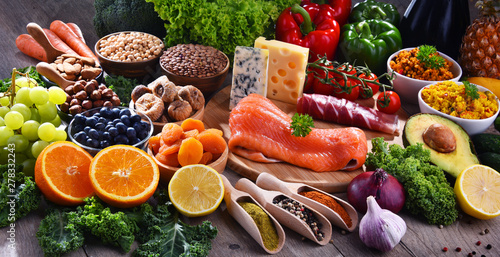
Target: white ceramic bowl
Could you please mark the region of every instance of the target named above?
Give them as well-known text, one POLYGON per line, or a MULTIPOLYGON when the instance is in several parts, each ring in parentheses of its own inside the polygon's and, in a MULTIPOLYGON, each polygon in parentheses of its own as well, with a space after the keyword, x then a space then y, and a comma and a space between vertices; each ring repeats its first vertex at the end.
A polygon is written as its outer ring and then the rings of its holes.
MULTIPOLYGON (((428 85, 436 83, 440 81, 430 81, 414 79, 400 74, 395 71, 395 78, 393 82, 394 89, 400 97, 402 101, 409 103, 416 104, 418 103, 418 96, 419 90, 428 85)), ((462 75, 462 70, 459 64, 454 60, 450 57, 443 53, 438 51, 441 56, 453 63, 453 65, 450 70, 454 76, 451 80, 457 83, 462 75)), ((390 65, 390 61, 403 50, 409 51, 417 47, 411 47, 402 49, 394 53, 388 58, 387 63, 387 72, 390 73, 393 71, 390 65)))
MULTIPOLYGON (((421 89, 418 93, 418 102, 421 113, 427 113, 436 114, 442 116, 451 120, 462 126, 470 136, 484 132, 488 127, 492 125, 499 113, 500 108, 494 115, 488 118, 484 119, 466 119, 453 116, 443 113, 431 107, 426 103, 423 100, 421 96, 423 89, 433 84, 428 84, 427 86, 421 89)), ((484 92, 488 91, 493 94, 491 91, 481 86, 477 86, 479 91, 484 92)), ((498 98, 496 98, 497 104, 500 106, 500 102, 498 98)), ((459 85, 464 84, 461 82, 455 82, 459 85)))

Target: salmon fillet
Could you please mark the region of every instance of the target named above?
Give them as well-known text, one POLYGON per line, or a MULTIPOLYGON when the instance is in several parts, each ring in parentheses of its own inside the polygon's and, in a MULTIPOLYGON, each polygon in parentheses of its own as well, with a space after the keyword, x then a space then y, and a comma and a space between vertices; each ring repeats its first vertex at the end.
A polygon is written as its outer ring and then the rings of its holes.
POLYGON ((366 136, 360 128, 352 127, 329 129, 314 129, 305 137, 297 137, 293 135, 290 126, 292 119, 267 98, 257 94, 251 94, 240 101, 230 114, 229 123, 231 134, 228 144, 229 149, 236 154, 256 162, 278 162, 283 161, 319 172, 342 170, 354 170, 361 167, 365 161, 367 153, 367 143, 366 136))

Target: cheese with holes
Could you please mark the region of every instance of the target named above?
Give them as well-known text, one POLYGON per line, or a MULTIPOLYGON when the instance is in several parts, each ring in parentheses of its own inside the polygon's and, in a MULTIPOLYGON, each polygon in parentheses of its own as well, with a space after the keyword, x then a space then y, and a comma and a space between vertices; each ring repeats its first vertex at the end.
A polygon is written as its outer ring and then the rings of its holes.
POLYGON ((234 108, 239 101, 250 94, 255 93, 266 97, 268 80, 267 75, 269 51, 265 49, 241 46, 237 46, 235 50, 232 81, 232 87, 230 95, 230 109, 234 108))
POLYGON ((270 50, 269 51, 268 84, 267 91, 267 97, 273 99, 293 104, 297 104, 297 99, 302 96, 303 89, 306 76, 306 68, 308 61, 309 49, 304 47, 276 40, 267 40, 263 37, 258 37, 255 42, 254 47, 270 50))

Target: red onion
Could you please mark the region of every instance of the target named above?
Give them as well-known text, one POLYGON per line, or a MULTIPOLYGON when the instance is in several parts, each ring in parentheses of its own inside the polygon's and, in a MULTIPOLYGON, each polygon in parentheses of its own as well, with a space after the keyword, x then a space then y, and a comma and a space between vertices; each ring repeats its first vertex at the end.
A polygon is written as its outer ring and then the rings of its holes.
POLYGON ((367 209, 367 205, 366 201, 367 197, 371 195, 374 196, 377 202, 382 209, 386 209, 392 211, 393 213, 397 213, 402 209, 405 202, 405 192, 403 186, 397 179, 380 168, 379 168, 374 171, 366 172, 360 174, 353 179, 349 184, 347 190, 347 196, 349 203, 351 203, 356 210, 362 213, 366 213, 367 209))

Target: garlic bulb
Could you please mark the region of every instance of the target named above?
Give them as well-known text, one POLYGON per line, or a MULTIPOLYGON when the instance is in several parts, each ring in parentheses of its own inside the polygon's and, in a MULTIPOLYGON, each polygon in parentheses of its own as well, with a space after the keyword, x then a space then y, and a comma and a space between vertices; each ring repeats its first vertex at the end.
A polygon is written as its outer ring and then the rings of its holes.
POLYGON ((381 209, 373 196, 369 196, 367 199, 367 213, 364 215, 359 224, 359 234, 360 238, 366 246, 374 248, 384 252, 391 250, 399 243, 406 231, 406 224, 402 218, 390 211, 385 209, 381 209))

